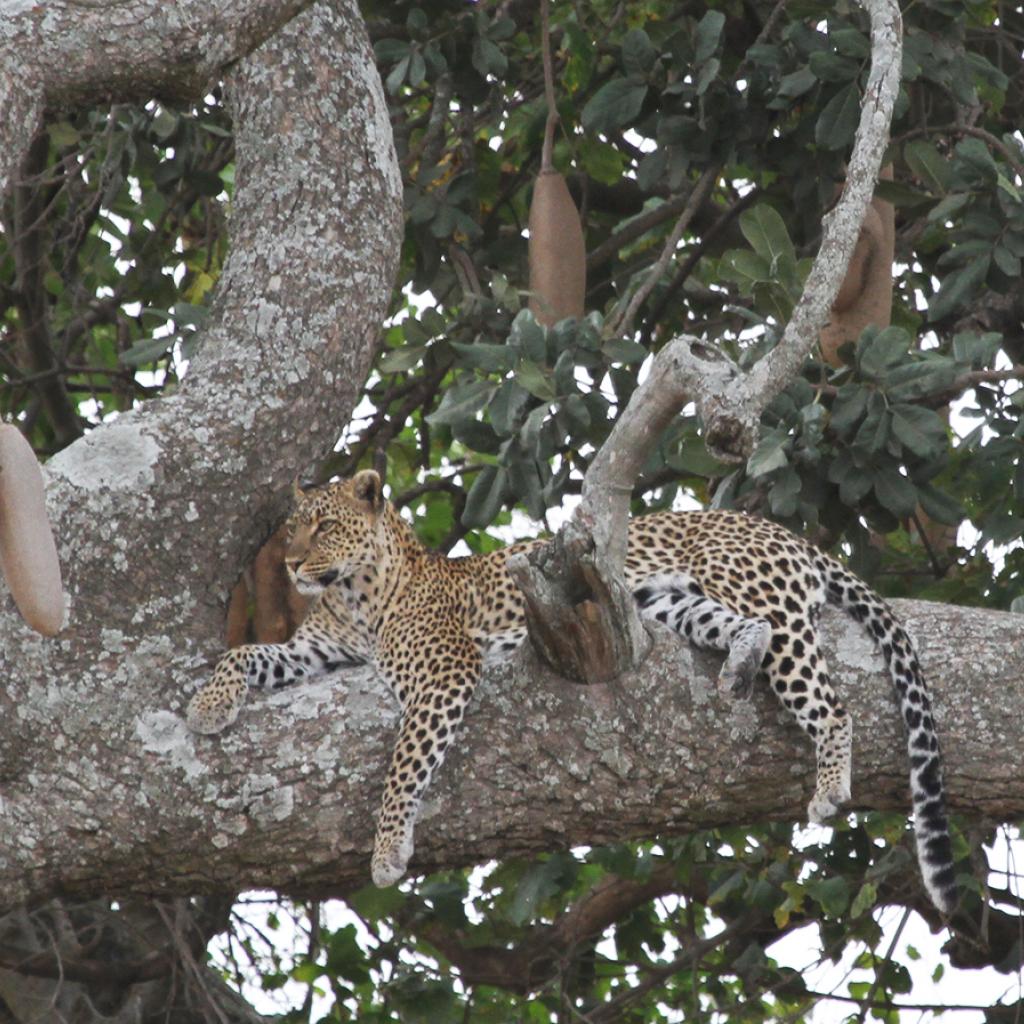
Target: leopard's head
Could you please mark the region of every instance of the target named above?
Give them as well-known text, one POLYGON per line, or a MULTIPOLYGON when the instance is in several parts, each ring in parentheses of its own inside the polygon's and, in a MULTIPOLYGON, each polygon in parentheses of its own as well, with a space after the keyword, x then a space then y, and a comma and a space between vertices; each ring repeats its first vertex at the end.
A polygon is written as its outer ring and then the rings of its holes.
POLYGON ((302 491, 296 487, 296 506, 288 524, 289 538, 285 561, 289 575, 299 592, 308 597, 315 597, 333 583, 351 577, 361 569, 376 567, 379 555, 380 522, 386 506, 380 477, 374 470, 364 470, 350 479, 313 490, 302 491))

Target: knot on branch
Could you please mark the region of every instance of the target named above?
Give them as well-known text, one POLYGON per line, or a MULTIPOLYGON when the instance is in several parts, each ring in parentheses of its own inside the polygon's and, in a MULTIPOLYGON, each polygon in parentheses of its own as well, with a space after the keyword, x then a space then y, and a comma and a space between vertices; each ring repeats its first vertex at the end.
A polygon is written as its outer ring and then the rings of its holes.
POLYGON ((509 556, 507 563, 511 576, 523 594, 529 637, 540 658, 562 677, 581 683, 606 682, 635 667, 648 651, 650 641, 640 621, 632 593, 594 537, 593 530, 583 517, 575 516, 551 541, 530 550, 509 556))
POLYGON ((704 439, 709 452, 716 458, 724 462, 739 463, 747 459, 756 446, 758 433, 758 419, 745 414, 742 407, 736 407, 726 395, 709 397, 699 406, 705 424, 704 439))
POLYGON ((746 376, 736 363, 720 349, 703 341, 683 336, 671 342, 675 375, 694 397, 705 426, 704 436, 705 444, 712 455, 724 462, 743 462, 756 447, 759 416, 751 413, 748 403, 742 400, 740 393, 746 376))

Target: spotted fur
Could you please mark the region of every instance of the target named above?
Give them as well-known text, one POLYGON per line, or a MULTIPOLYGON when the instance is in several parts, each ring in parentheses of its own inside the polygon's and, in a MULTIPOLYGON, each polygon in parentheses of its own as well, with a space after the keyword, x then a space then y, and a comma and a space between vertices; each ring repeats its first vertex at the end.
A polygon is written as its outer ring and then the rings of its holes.
MULTIPOLYGON (((504 656, 524 641, 526 630, 520 595, 504 567, 507 554, 536 543, 463 559, 445 559, 427 551, 383 494, 379 475, 366 470, 348 481, 299 495, 285 564, 300 591, 317 599, 303 624, 287 644, 241 646, 223 655, 210 682, 189 703, 188 723, 198 733, 218 732, 235 720, 248 688, 277 688, 338 667, 368 663, 389 683, 403 711, 385 786, 372 860, 372 877, 378 885, 392 884, 403 876, 413 851, 413 830, 420 802, 453 739, 487 659, 504 656)), ((643 616, 662 622, 698 646, 726 653, 718 684, 726 696, 746 696, 759 672, 816 746, 817 783, 807 811, 811 821, 827 820, 850 796, 851 722, 831 685, 817 633, 817 620, 826 601, 839 605, 863 625, 880 646, 896 688, 907 733, 919 860, 928 892, 940 910, 952 912, 956 896, 938 746, 927 691, 913 644, 884 601, 839 563, 777 525, 735 512, 664 513, 638 518, 631 523, 625 574, 643 616)))

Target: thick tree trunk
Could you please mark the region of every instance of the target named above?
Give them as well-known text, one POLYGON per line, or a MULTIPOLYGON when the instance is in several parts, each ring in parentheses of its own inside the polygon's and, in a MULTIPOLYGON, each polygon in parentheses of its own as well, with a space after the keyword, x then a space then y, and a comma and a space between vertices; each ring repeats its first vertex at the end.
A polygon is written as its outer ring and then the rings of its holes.
MULTIPOLYGON (((105 888, 106 870, 148 835, 168 837, 162 783, 149 774, 157 709, 175 707, 204 679, 221 646, 225 599, 243 567, 282 514, 294 475, 332 448, 364 381, 388 299, 401 231, 401 188, 383 93, 355 3, 312 7, 237 66, 226 80, 234 120, 237 158, 231 253, 221 278, 201 349, 178 393, 122 417, 61 452, 47 465, 49 510, 58 539, 69 605, 65 629, 54 641, 37 637, 21 623, 6 592, 0 601, 0 710, 6 733, 0 756, 0 861, 6 869, 5 905, 44 892, 31 879, 70 871, 94 891, 105 888), (116 853, 97 840, 113 814, 125 826, 116 853), (42 831, 49 836, 44 849, 34 845, 42 831)), ((210 834, 196 819, 195 831, 210 834)))
MULTIPOLYGON (((5 19, 1 42, 0 190, 36 132, 44 108, 118 97, 143 101, 153 94, 190 98, 223 75, 235 124, 236 186, 232 212, 232 245, 201 350, 178 394, 125 416, 67 449, 48 464, 48 504, 58 537, 69 601, 66 627, 56 640, 43 640, 23 626, 6 591, 0 595, 0 715, 5 724, 0 757, 0 862, 6 870, 3 907, 31 901, 0 920, 0 1017, 6 1020, 253 1021, 259 1017, 204 966, 205 944, 224 924, 224 914, 176 900, 77 901, 87 889, 108 896, 102 823, 118 805, 125 813, 112 864, 131 848, 146 857, 147 835, 173 835, 159 824, 168 807, 148 764, 163 760, 144 748, 146 714, 175 703, 204 678, 221 645, 225 597, 254 550, 280 515, 294 475, 334 446, 366 375, 388 298, 401 234, 401 189, 385 101, 355 2, 317 6, 247 55, 307 2, 164 5, 135 0, 128 5, 25 5, 5 19), (36 883, 60 864, 93 883, 66 899, 37 903, 48 883, 36 883), (33 819, 49 837, 43 850, 37 842, 33 819)), ((213 904, 227 910, 232 893, 225 889, 213 904)))

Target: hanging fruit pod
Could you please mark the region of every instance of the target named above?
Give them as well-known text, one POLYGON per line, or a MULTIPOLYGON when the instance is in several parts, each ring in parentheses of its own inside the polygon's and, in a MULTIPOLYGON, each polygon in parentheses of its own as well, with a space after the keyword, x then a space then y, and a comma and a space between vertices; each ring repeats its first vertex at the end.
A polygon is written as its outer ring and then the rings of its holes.
POLYGON ((46 513, 43 477, 34 452, 20 432, 10 424, 1 424, 0 429, 0 566, 20 614, 31 628, 46 636, 53 636, 60 630, 65 612, 60 568, 54 539, 46 513))
POLYGON ((568 317, 583 317, 586 282, 586 252, 579 214, 563 176, 552 169, 542 169, 535 181, 529 216, 529 287, 531 295, 529 307, 538 322, 549 326, 568 317))

